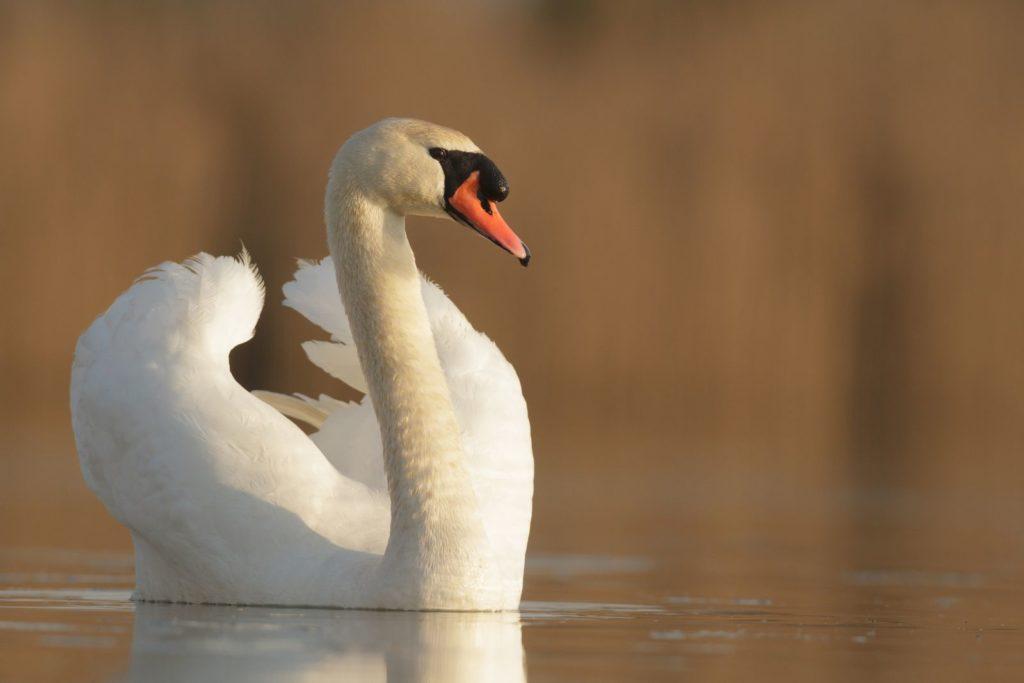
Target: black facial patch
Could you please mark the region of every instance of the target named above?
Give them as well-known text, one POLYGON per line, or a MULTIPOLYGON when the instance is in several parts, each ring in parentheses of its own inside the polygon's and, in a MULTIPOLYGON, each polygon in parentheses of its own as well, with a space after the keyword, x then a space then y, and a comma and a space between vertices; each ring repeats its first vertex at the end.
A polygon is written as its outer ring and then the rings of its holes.
POLYGON ((490 213, 489 201, 500 202, 507 198, 509 191, 508 182, 494 163, 482 153, 447 150, 440 148, 431 148, 428 153, 441 164, 445 179, 444 196, 446 205, 455 192, 474 171, 479 171, 479 186, 478 195, 486 211, 490 213))

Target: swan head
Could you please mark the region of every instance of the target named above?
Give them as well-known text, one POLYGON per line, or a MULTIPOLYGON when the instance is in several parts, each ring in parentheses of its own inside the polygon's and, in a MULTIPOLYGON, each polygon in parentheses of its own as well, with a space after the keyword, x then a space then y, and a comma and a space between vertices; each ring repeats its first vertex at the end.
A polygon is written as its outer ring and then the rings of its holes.
POLYGON ((357 189, 364 196, 399 215, 418 215, 451 218, 469 227, 516 257, 524 267, 530 260, 531 252, 500 215, 496 204, 508 197, 509 185, 501 171, 469 138, 458 131, 415 119, 387 118, 353 135, 340 149, 332 165, 326 210, 329 225, 333 225, 340 193, 357 189))

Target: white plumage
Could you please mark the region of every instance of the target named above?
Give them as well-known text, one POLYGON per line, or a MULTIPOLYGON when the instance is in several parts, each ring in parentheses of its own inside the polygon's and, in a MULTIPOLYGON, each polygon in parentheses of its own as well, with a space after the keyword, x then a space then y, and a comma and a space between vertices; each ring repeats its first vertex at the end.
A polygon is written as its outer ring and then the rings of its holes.
MULTIPOLYGON (((137 597, 145 600, 416 609, 512 609, 518 605, 531 512, 533 469, 529 424, 518 376, 491 340, 475 331, 440 288, 416 274, 417 301, 406 286, 404 222, 394 248, 384 246, 385 266, 336 272, 354 257, 346 240, 397 234, 388 213, 375 225, 372 210, 352 219, 331 220, 332 203, 365 205, 365 195, 337 191, 328 201, 328 225, 334 259, 301 263, 293 281, 285 285, 286 303, 331 335, 302 345, 311 361, 343 382, 375 396, 355 403, 245 391, 229 372, 228 353, 250 337, 263 305, 263 285, 249 259, 200 255, 182 264, 166 263, 146 273, 82 334, 76 350, 71 389, 72 417, 83 473, 89 486, 131 533, 136 549, 137 597), (318 430, 309 437, 280 412, 312 424, 318 430), (387 406, 387 417, 378 424, 375 401, 387 406), (430 370, 439 362, 443 382, 431 381, 430 370), (457 427, 445 429, 446 415, 453 414, 457 427), (423 312, 430 330, 416 326, 423 312), (359 310, 346 313, 342 298, 359 310)), ((370 145, 392 145, 397 159, 414 154, 425 144, 464 142, 458 133, 418 122, 389 120, 353 138, 339 154, 331 178, 361 170, 350 158, 370 145)))

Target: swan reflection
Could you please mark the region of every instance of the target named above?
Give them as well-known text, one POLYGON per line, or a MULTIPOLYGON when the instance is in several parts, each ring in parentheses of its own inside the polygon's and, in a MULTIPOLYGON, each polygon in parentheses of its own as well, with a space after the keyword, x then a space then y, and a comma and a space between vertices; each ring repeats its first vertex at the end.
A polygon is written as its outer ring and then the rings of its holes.
POLYGON ((515 613, 394 612, 186 605, 139 603, 135 614, 131 663, 126 679, 132 681, 190 680, 245 681, 308 681, 331 680, 374 681, 483 681, 520 682, 526 680, 519 615, 515 613))

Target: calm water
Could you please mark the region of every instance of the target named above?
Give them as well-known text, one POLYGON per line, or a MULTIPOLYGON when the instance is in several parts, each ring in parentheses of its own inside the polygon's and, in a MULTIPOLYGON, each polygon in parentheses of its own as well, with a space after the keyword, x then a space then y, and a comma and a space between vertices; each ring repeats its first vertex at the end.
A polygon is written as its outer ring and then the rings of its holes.
POLYGON ((355 681, 772 680, 950 680, 1018 678, 1024 671, 1022 586, 1009 570, 965 571, 886 566, 836 567, 811 547, 804 559, 787 552, 759 552, 761 571, 754 574, 723 551, 696 566, 679 556, 532 555, 528 566, 526 599, 519 614, 458 614, 136 604, 129 600, 133 566, 130 555, 40 548, 6 548, 0 555, 0 675, 3 681, 66 680, 184 681, 355 681), (716 586, 711 590, 687 590, 687 586, 716 586))
MULTIPOLYGON (((680 458, 676 467, 557 469, 541 458, 523 606, 516 614, 452 614, 134 604, 129 599, 134 570, 126 534, 84 488, 73 457, 42 459, 27 457, 8 461, 32 476, 0 477, 0 683, 30 681, 454 681, 905 681, 1024 680, 1024 498, 1011 471, 999 488, 975 486, 961 477, 926 488, 883 489, 850 485, 844 475, 799 479, 784 468, 746 469, 729 458, 680 458)), ((595 464, 608 453, 594 449, 595 464)))

